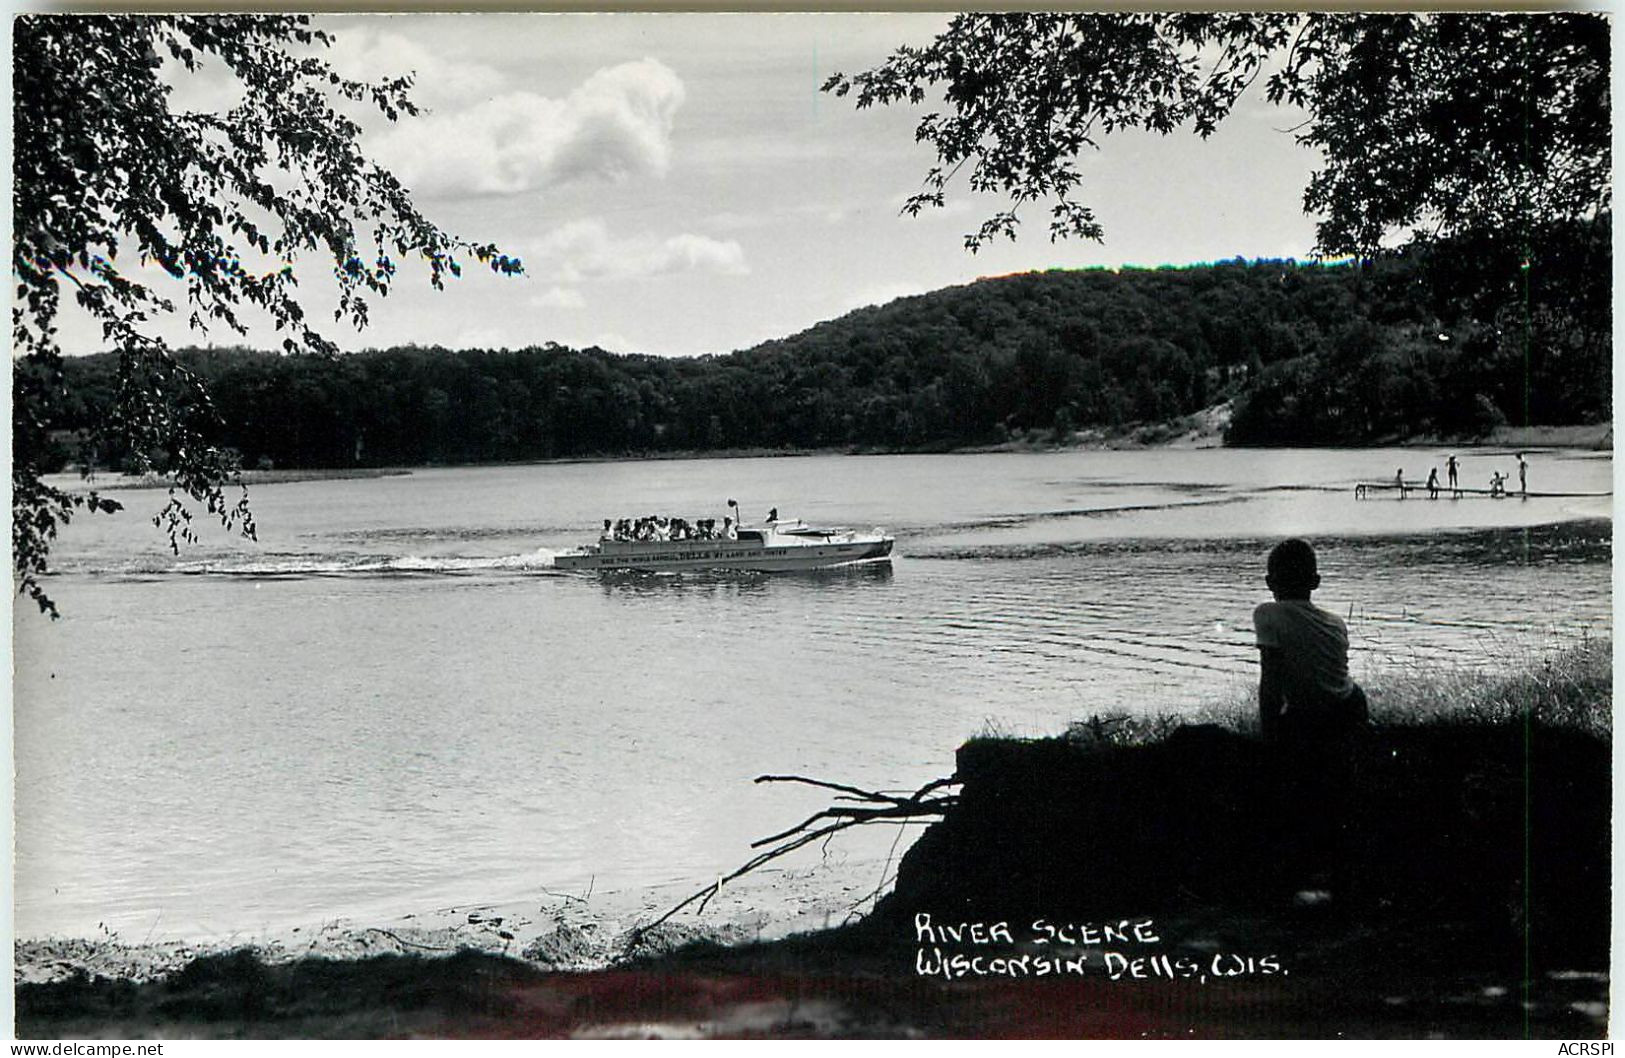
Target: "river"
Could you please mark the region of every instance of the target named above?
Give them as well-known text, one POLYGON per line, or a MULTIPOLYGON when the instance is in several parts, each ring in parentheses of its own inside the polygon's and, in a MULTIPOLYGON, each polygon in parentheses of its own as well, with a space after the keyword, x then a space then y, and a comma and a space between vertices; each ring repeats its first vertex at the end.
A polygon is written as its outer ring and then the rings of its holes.
MULTIPOLYGON (((1355 499, 1355 481, 1423 477, 1445 453, 1412 449, 1340 451, 1225 450, 666 460, 419 470, 404 476, 264 485, 253 489, 258 543, 212 531, 174 557, 147 520, 164 501, 162 491, 113 491, 126 513, 77 521, 58 540, 47 586, 64 616, 50 623, 19 599, 15 614, 16 934, 218 939, 344 916, 363 917, 537 892, 708 880, 743 861, 751 840, 785 828, 828 802, 815 791, 752 785, 756 774, 798 772, 872 788, 911 788, 952 771, 955 746, 978 731, 1049 735, 1094 712, 1188 712, 1243 697, 1256 668, 1250 624, 1269 543, 1283 534, 1307 534, 1319 548, 1324 584, 1316 600, 1348 618, 1357 679, 1416 665, 1514 666, 1566 641, 1611 630, 1611 460, 1605 452, 1541 451, 1530 456, 1530 490, 1564 497, 1355 499), (593 538, 602 519, 656 513, 721 519, 729 497, 753 520, 770 508, 817 523, 884 527, 899 539, 892 564, 813 574, 579 575, 551 569, 555 551, 593 538)), ((1464 452, 1464 486, 1516 467, 1510 452, 1464 452)), ((891 834, 856 838, 834 854, 885 854, 891 834)))

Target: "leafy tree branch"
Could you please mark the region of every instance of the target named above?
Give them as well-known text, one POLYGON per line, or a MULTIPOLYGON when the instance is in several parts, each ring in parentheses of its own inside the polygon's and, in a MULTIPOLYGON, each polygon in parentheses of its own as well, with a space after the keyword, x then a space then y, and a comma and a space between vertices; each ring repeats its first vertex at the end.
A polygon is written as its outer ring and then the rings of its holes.
POLYGON ((1611 208, 1608 23, 1600 14, 1355 14, 1277 13, 1016 13, 959 15, 929 46, 900 48, 872 70, 831 76, 824 90, 855 99, 856 106, 942 104, 919 118, 915 137, 935 149, 936 160, 904 212, 945 205, 949 183, 964 170, 970 191, 1004 193, 1011 201, 964 238, 973 251, 999 236, 1015 238, 1022 205, 1049 202, 1049 236, 1104 240, 1104 228, 1080 196, 1085 180, 1081 160, 1112 132, 1138 128, 1166 134, 1182 127, 1209 137, 1262 75, 1268 101, 1308 112, 1293 134, 1325 159, 1305 189, 1304 209, 1319 215, 1318 248, 1323 255, 1371 255, 1396 231, 1437 239, 1508 227, 1520 230, 1597 217, 1611 208))
POLYGON ((155 520, 176 547, 190 536, 189 498, 228 528, 253 536, 254 524, 245 499, 225 495, 238 480, 234 460, 206 439, 216 416, 202 381, 174 359, 153 326, 158 317, 183 311, 192 328, 246 332, 245 309, 268 315, 288 352, 336 350, 308 319, 299 298, 297 264, 311 255, 331 260, 338 298, 333 321, 365 327, 373 299, 388 296, 403 260, 420 261, 437 290, 470 259, 500 274, 518 274, 522 264, 493 247, 444 233, 417 210, 406 187, 361 152, 358 111, 372 110, 390 121, 416 114, 409 76, 372 83, 342 77, 318 55, 332 40, 302 16, 189 16, 39 15, 14 21, 14 99, 14 357, 13 565, 19 588, 54 616, 55 608, 41 588, 51 541, 76 512, 116 510, 116 504, 42 482, 53 406, 63 399, 57 324, 65 293, 101 327, 102 339, 121 352, 117 401, 91 433, 90 445, 132 452, 135 470, 169 476, 174 490, 155 520), (171 79, 207 71, 228 76, 230 105, 217 110, 184 110, 175 105, 171 79))

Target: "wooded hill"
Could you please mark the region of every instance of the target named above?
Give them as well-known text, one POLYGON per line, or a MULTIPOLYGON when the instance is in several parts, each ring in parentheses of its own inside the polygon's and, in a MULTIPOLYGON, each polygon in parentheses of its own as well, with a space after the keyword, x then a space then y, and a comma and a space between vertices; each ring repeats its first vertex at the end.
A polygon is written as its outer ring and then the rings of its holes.
MULTIPOLYGON (((463 350, 410 346, 328 358, 225 349, 181 351, 179 359, 206 379, 221 421, 210 434, 240 452, 245 466, 316 467, 472 462, 743 448, 936 449, 1171 419, 1228 399, 1236 403, 1227 443, 1277 445, 1367 444, 1417 435, 1475 436, 1498 424, 1594 423, 1611 415, 1610 244, 1608 218, 1545 233, 1521 247, 1498 237, 1407 250, 1360 267, 1267 260, 1152 269, 1057 271, 997 277, 853 312, 795 335, 730 354, 679 360, 566 348, 550 342, 521 350, 463 350)), ((112 402, 117 354, 101 354, 65 363, 70 398, 51 412, 64 462, 78 459, 73 439, 89 440, 101 465, 119 465, 125 454, 93 437, 112 402)))

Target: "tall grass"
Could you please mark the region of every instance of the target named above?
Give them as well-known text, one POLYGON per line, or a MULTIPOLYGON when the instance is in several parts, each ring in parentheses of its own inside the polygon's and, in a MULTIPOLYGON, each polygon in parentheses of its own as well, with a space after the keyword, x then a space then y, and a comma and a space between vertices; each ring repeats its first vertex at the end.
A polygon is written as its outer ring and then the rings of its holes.
POLYGON ((1549 726, 1578 730, 1604 738, 1611 738, 1612 668, 1612 638, 1587 636, 1570 648, 1542 653, 1531 650, 1505 658, 1500 664, 1479 665, 1440 663, 1383 667, 1368 674, 1368 690, 1374 722, 1392 726, 1424 724, 1505 724, 1529 719, 1549 726))
MULTIPOLYGON (((1413 660, 1390 662, 1368 669, 1363 679, 1375 724, 1390 727, 1429 725, 1496 725, 1522 722, 1526 718, 1547 726, 1581 731, 1606 739, 1611 738, 1612 638, 1585 636, 1577 645, 1543 652, 1531 646, 1507 648, 1479 663, 1413 660)), ((1255 733, 1258 725, 1256 687, 1239 687, 1190 711, 1132 714, 1114 711, 1071 722, 1065 736, 1070 741, 1089 746, 1130 746, 1159 742, 1183 724, 1213 724, 1242 733, 1255 733)))

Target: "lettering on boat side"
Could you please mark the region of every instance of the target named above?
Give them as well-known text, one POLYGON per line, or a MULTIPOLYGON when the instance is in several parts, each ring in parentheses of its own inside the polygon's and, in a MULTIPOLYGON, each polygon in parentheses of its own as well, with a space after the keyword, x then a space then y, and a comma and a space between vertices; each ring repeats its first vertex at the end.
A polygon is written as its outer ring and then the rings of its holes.
POLYGON ((1093 922, 1055 922, 1042 918, 1013 926, 1008 920, 939 922, 923 911, 914 915, 915 973, 919 976, 939 976, 950 980, 967 977, 1007 977, 1092 976, 1111 981, 1150 980, 1185 981, 1200 984, 1240 977, 1287 975, 1278 955, 1162 949, 1163 939, 1153 919, 1123 919, 1093 922))

